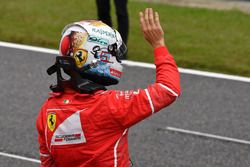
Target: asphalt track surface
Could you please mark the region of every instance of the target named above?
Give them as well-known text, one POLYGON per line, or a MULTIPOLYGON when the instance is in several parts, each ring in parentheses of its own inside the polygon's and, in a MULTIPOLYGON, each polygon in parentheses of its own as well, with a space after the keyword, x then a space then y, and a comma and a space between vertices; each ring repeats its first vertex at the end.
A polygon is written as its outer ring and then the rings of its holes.
MULTIPOLYGON (((186 134, 178 132, 168 131, 165 127, 174 127, 179 128, 250 141, 250 83, 244 82, 206 77, 187 74, 181 74, 182 95, 173 105, 163 110, 138 124, 130 129, 130 137, 129 139, 131 156, 135 166, 144 167, 250 167, 250 145, 204 137, 190 134, 186 134)), ((54 61, 55 55, 2 47, 0 47, 0 105, 1 109, 0 114, 0 153, 7 153, 35 159, 39 159, 39 155, 35 125, 36 116, 42 103, 46 99, 49 85, 56 78, 47 76, 46 70, 54 61)), ((125 66, 124 75, 119 85, 110 87, 116 89, 129 89, 144 88, 155 80, 155 70, 146 68, 125 66)), ((34 167, 39 166, 39 163, 18 159, 0 155, 0 167, 34 167)))

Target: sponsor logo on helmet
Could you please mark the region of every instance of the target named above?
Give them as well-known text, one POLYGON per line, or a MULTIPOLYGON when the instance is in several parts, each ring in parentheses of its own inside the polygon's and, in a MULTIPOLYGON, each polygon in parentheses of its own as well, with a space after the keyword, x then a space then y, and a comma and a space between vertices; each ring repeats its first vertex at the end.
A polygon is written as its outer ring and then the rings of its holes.
POLYGON ((75 60, 77 67, 81 68, 86 62, 88 57, 88 51, 87 51, 83 49, 78 49, 74 54, 73 56, 75 60))
POLYGON ((50 131, 54 131, 56 124, 56 113, 52 112, 50 113, 48 113, 47 120, 47 125, 50 131))
POLYGON ((99 34, 104 35, 105 35, 112 38, 116 38, 116 35, 115 34, 108 31, 106 31, 102 29, 96 28, 92 28, 92 31, 99 34))
POLYGON ((122 72, 119 71, 115 69, 111 68, 110 69, 110 75, 114 76, 118 78, 121 78, 122 72))
POLYGON ((112 55, 108 52, 106 52, 102 51, 100 55, 100 58, 101 62, 108 63, 114 63, 109 61, 111 56, 112 55))
POLYGON ((106 39, 104 39, 99 37, 93 36, 89 36, 88 39, 89 42, 93 42, 98 44, 103 45, 105 46, 109 44, 109 41, 106 39))

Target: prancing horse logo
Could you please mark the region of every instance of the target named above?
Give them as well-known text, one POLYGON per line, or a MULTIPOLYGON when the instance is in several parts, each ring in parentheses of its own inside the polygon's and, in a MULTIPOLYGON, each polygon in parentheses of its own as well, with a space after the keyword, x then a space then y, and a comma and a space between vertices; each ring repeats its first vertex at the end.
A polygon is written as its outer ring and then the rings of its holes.
POLYGON ((56 123, 56 113, 52 112, 53 113, 48 113, 47 119, 47 123, 48 127, 50 130, 50 131, 54 131, 56 123))

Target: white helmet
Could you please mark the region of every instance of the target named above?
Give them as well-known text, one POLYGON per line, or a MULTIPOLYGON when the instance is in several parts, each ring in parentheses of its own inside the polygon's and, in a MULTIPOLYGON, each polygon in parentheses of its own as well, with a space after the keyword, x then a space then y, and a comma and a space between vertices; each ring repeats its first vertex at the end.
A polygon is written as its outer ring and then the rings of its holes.
POLYGON ((123 42, 119 32, 100 21, 92 20, 82 21, 73 23, 68 25, 63 29, 62 36, 60 43, 60 48, 59 48, 61 56, 70 56, 74 58, 77 67, 82 77, 88 79, 92 81, 106 86, 118 83, 121 77, 123 68, 121 64, 121 60, 126 53, 127 49, 125 44, 123 42))

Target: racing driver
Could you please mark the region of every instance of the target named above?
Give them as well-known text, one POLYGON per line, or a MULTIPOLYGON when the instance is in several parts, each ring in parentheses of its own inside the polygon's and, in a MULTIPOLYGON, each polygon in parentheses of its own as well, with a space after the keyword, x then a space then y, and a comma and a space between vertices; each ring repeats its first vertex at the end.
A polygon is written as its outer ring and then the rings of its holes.
POLYGON ((61 55, 56 57, 55 64, 46 71, 50 75, 56 72, 57 80, 57 85, 50 85, 51 91, 50 96, 42 106, 37 119, 37 127, 39 138, 41 167, 130 167, 130 160, 128 146, 128 129, 135 124, 148 117, 174 102, 180 94, 180 76, 175 62, 165 45, 164 38, 164 33, 159 20, 159 14, 150 8, 146 8, 144 12, 140 12, 140 19, 141 29, 145 38, 154 50, 154 62, 156 66, 156 82, 143 89, 125 91, 117 90, 106 90, 105 86, 117 84, 121 78, 122 72, 122 67, 121 60, 126 52, 126 48, 119 33, 114 29, 99 21, 91 20, 87 20, 73 23, 66 26, 63 31, 59 50, 61 55))

